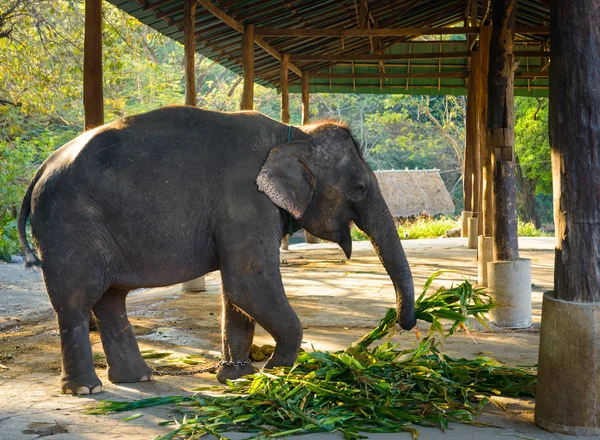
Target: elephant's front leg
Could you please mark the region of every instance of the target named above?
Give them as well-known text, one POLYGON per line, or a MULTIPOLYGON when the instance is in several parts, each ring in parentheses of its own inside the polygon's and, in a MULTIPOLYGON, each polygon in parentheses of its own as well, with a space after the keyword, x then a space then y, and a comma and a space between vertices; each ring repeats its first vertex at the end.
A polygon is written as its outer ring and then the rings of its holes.
MULTIPOLYGON (((235 363, 248 361, 249 353, 253 339, 255 328, 255 321, 249 316, 227 301, 225 291, 222 297, 222 351, 223 361, 235 363)), ((223 364, 219 368, 217 375, 217 379, 222 383, 253 373, 255 368, 250 364, 239 366, 223 364)))
MULTIPOLYGON (((295 362, 301 345, 303 333, 302 326, 296 314, 290 305, 284 291, 279 268, 279 256, 274 252, 275 257, 259 257, 253 256, 242 258, 235 258, 222 266, 223 288, 227 302, 240 309, 252 318, 274 338, 276 345, 274 352, 265 367, 290 366, 295 362)), ((257 255, 269 255, 269 253, 260 253, 257 255)))

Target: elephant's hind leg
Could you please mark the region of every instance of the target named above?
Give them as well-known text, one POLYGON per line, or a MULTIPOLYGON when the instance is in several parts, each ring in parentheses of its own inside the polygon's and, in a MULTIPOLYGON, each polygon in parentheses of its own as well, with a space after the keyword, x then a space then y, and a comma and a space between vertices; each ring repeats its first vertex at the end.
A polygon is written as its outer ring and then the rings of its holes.
POLYGON ((148 381, 152 379, 152 371, 142 358, 134 333, 127 317, 125 301, 128 291, 113 288, 109 288, 94 306, 93 311, 98 323, 102 343, 108 366, 108 379, 114 383, 126 383, 148 381))
POLYGON ((49 259, 44 262, 43 273, 44 281, 58 320, 60 336, 62 368, 61 383, 61 389, 63 393, 74 394, 92 394, 102 391, 102 384, 95 372, 89 336, 89 318, 91 307, 102 294, 104 290, 104 281, 100 278, 91 277, 85 273, 85 265, 70 265, 71 271, 67 274, 62 267, 62 262, 58 267, 51 263, 55 260, 49 259))
MULTIPOLYGON (((222 338, 223 342, 222 347, 223 360, 231 362, 242 362, 247 360, 253 339, 255 328, 255 321, 250 317, 228 302, 224 294, 222 296, 222 338)), ((221 383, 254 373, 254 367, 250 364, 241 367, 224 365, 220 366, 217 374, 217 378, 221 383)))

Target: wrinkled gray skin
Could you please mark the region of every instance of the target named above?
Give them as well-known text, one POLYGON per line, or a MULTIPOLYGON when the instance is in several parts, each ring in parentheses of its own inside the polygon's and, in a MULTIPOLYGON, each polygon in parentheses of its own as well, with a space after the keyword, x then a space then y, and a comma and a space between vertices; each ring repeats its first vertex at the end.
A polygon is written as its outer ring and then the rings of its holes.
MULTIPOLYGON (((108 378, 113 382, 132 382, 150 380, 153 374, 142 358, 126 313, 125 300, 130 289, 171 285, 220 269, 222 278, 222 314, 223 360, 246 361, 257 322, 275 338, 276 348, 266 367, 291 365, 295 361, 302 339, 302 326, 285 295, 279 268, 279 247, 292 215, 293 230, 304 228, 317 237, 339 243, 349 259, 352 245, 349 228, 352 221, 369 235, 395 286, 401 328, 410 329, 415 323, 412 275, 390 214, 372 171, 363 161, 348 130, 330 121, 291 129, 292 142, 288 142, 288 126, 255 112, 219 113, 188 107, 170 107, 121 120, 84 133, 52 154, 36 173, 23 202, 18 226, 28 265, 41 265, 49 297, 58 316, 62 355, 62 392, 81 394, 101 392, 101 383, 95 373, 88 331, 88 318, 91 309, 97 319, 108 366, 108 378), (34 255, 25 239, 25 222, 29 215, 38 258, 34 255)), ((216 377, 222 382, 253 372, 252 367, 221 366, 216 377)))

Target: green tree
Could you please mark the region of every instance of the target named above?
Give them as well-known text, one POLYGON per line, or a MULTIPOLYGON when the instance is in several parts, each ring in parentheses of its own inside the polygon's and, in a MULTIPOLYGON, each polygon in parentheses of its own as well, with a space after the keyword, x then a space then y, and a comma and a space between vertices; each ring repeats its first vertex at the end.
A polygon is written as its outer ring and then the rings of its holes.
POLYGON ((537 228, 541 227, 542 212, 538 209, 537 201, 540 196, 552 194, 552 182, 550 153, 548 133, 548 100, 541 98, 516 98, 515 120, 515 147, 517 162, 517 180, 519 188, 517 200, 518 209, 521 219, 526 222, 533 222, 537 228))

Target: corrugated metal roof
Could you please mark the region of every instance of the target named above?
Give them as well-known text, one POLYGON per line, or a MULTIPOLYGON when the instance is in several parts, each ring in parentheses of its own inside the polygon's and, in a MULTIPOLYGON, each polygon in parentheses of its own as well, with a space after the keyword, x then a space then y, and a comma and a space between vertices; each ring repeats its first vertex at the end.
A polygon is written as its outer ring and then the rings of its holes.
MULTIPOLYGON (((253 24, 258 27, 312 29, 332 28, 357 29, 358 4, 353 0, 211 0, 213 5, 241 24, 253 24)), ((444 54, 467 51, 466 35, 444 36, 444 44, 430 41, 424 42, 422 37, 381 37, 377 38, 351 37, 306 38, 302 37, 262 37, 266 42, 280 53, 291 54, 349 54, 368 54, 374 51, 387 54, 401 54, 439 52, 444 54)), ((464 0, 367 0, 371 26, 382 28, 443 27, 464 25, 468 2, 464 0)), ((465 94, 465 80, 461 78, 430 78, 358 79, 336 78, 332 79, 310 78, 310 92, 362 93, 465 94)), ((242 75, 242 35, 198 4, 196 15, 196 51, 237 73, 242 75)), ((119 8, 170 38, 183 42, 183 0, 107 0, 119 8)), ((430 59, 384 61, 385 73, 464 72, 468 66, 468 58, 434 58, 430 59)), ((519 0, 516 20, 517 26, 549 26, 550 0, 519 0)), ((277 87, 279 82, 279 61, 260 47, 255 45, 255 82, 268 87, 277 87)), ((350 62, 320 61, 293 61, 299 69, 313 73, 328 73, 351 74, 353 69, 350 62)), ((548 78, 515 78, 515 95, 547 96, 548 78)), ((523 42, 516 45, 515 50, 548 50, 548 34, 518 36, 523 42)), ((519 59, 519 71, 547 69, 546 60, 530 57, 519 59)), ((354 63, 354 73, 379 73, 379 62, 354 63)), ((289 72, 290 92, 300 92, 299 75, 289 72)), ((483 12, 483 0, 478 0, 478 23, 483 12)))

